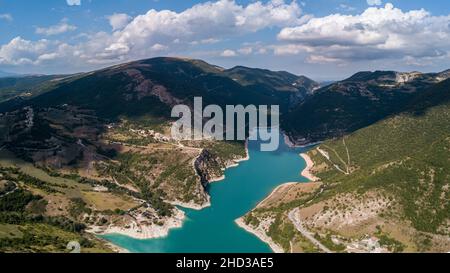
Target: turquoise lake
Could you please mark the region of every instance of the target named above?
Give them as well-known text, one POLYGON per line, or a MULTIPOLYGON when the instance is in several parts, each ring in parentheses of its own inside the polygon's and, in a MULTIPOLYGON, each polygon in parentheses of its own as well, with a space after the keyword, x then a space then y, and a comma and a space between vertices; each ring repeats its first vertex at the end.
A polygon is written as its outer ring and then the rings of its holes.
POLYGON ((187 218, 182 228, 172 229, 167 237, 147 240, 138 240, 117 234, 106 235, 101 237, 117 245, 135 253, 265 253, 272 252, 269 246, 250 233, 237 226, 234 221, 251 210, 261 201, 270 194, 273 189, 281 184, 288 182, 308 182, 300 174, 306 165, 305 161, 298 155, 307 148, 289 148, 280 137, 280 146, 278 150, 273 152, 260 152, 260 141, 249 141, 250 160, 241 162, 238 167, 226 169, 226 179, 210 184, 209 191, 212 206, 199 211, 182 208, 186 213, 187 218))

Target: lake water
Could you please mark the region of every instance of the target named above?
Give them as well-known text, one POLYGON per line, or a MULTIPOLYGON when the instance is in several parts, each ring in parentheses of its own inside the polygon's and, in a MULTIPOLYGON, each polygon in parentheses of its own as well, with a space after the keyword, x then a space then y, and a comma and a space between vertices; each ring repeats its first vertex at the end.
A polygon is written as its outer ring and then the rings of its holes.
POLYGON ((227 169, 225 173, 227 179, 211 184, 209 190, 212 206, 200 211, 185 209, 187 218, 182 228, 172 229, 167 237, 147 240, 138 240, 128 237, 114 234, 101 236, 114 244, 133 252, 140 253, 267 253, 272 252, 269 246, 250 233, 237 226, 234 221, 251 210, 262 200, 269 195, 274 188, 286 182, 304 182, 309 181, 300 175, 306 164, 299 154, 307 149, 301 148, 289 148, 281 139, 280 148, 274 152, 260 152, 260 141, 249 141, 250 160, 241 162, 238 167, 227 169))

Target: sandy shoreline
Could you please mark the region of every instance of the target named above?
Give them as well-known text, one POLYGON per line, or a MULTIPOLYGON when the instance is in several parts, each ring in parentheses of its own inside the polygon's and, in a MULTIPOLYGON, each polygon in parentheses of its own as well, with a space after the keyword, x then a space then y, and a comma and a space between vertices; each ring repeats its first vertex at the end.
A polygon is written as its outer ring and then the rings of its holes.
POLYGON ((248 232, 253 234, 259 238, 262 241, 269 245, 272 250, 276 253, 284 253, 284 250, 277 244, 268 236, 267 236, 265 232, 261 230, 255 229, 250 226, 245 224, 242 217, 234 221, 240 227, 248 232))
POLYGON ((223 176, 211 178, 208 182, 209 183, 219 182, 223 180, 225 180, 226 176, 225 178, 225 175, 221 175, 223 176))
POLYGON ((124 248, 118 246, 110 242, 109 241, 102 238, 96 237, 105 243, 105 245, 109 247, 114 253, 118 253, 122 254, 126 253, 130 253, 130 251, 124 248))
MULTIPOLYGON (((107 227, 92 226, 86 231, 93 234, 98 235, 109 235, 114 234, 123 235, 135 239, 141 240, 157 238, 164 237, 169 234, 170 229, 183 227, 182 225, 185 219, 185 214, 182 210, 175 208, 175 215, 165 220, 164 224, 161 226, 154 224, 146 224, 135 221, 129 223, 126 227, 118 226, 111 225, 107 227)), ((116 246, 117 248, 122 249, 121 247, 116 246)), ((112 243, 108 241, 112 246, 112 243)))
MULTIPOLYGON (((253 234, 259 238, 259 239, 268 244, 275 253, 284 253, 284 250, 271 239, 263 230, 257 229, 245 224, 242 217, 235 221, 238 226, 253 234)), ((321 180, 315 176, 311 172, 312 167, 313 169, 314 163, 311 159, 305 152, 299 155, 304 159, 306 163, 306 167, 301 173, 302 176, 306 178, 312 182, 316 182, 321 180)), ((280 185, 275 188, 265 199, 259 202, 256 208, 268 200, 275 194, 280 190, 284 188, 299 183, 295 182, 289 182, 280 185)), ((292 143, 287 135, 284 135, 286 144, 290 147, 299 147, 292 143)), ((302 146, 303 147, 314 145, 315 144, 310 145, 302 146)))
POLYGON ((297 144, 293 143, 289 137, 289 136, 284 133, 283 132, 284 140, 285 142, 288 147, 293 148, 304 148, 314 146, 321 143, 322 142, 314 142, 302 144, 297 144))
POLYGON ((293 185, 300 184, 297 182, 287 182, 289 183, 285 183, 278 186, 264 199, 260 202, 258 204, 255 208, 259 207, 262 204, 266 201, 270 199, 272 197, 280 190, 286 187, 293 185))
POLYGON ((202 205, 200 205, 190 202, 192 203, 188 203, 177 201, 176 201, 167 202, 174 206, 176 206, 188 209, 197 210, 201 210, 207 208, 211 206, 210 198, 208 194, 207 202, 202 205))
POLYGON ((287 145, 291 148, 293 148, 297 147, 291 140, 287 134, 283 133, 284 139, 284 141, 286 144, 287 145))
POLYGON ((301 173, 302 176, 313 182, 319 181, 320 179, 313 174, 312 175, 311 171, 314 166, 314 164, 310 157, 305 153, 300 154, 300 156, 305 160, 307 165, 306 167, 301 173))

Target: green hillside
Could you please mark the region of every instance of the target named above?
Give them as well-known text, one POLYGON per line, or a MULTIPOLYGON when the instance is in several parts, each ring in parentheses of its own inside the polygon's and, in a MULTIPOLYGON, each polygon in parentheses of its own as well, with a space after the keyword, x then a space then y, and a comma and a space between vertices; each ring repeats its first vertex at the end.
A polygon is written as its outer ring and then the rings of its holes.
POLYGON ((4 77, 0 78, 0 103, 17 97, 25 98, 34 96, 39 94, 44 91, 52 85, 52 81, 62 77, 58 76, 47 76, 30 76, 4 77))
POLYGON ((103 118, 113 119, 122 115, 131 116, 150 115, 167 118, 170 114, 170 107, 179 103, 185 103, 191 106, 194 96, 202 96, 204 104, 233 105, 241 104, 245 105, 276 104, 286 109, 293 103, 292 98, 297 93, 304 93, 315 86, 314 82, 304 77, 300 77, 284 72, 274 72, 266 71, 262 73, 256 69, 247 69, 243 72, 233 69, 228 71, 202 61, 176 58, 155 58, 120 65, 89 73, 78 75, 67 80, 55 83, 38 97, 19 102, 7 102, 0 105, 0 112, 10 111, 26 105, 33 105, 39 107, 46 107, 67 104, 94 110, 103 118), (251 73, 255 84, 238 81, 232 77, 246 78, 246 73, 251 73), (297 87, 292 87, 295 80, 297 87), (274 74, 278 77, 274 82, 274 74))
POLYGON ((274 193, 243 218, 246 224, 255 229, 264 230, 269 237, 286 251, 304 252, 315 251, 315 245, 294 227, 292 217, 296 217, 306 231, 331 251, 368 252, 374 251, 405 252, 436 252, 448 251, 450 242, 450 80, 446 80, 415 95, 401 113, 389 117, 372 125, 340 138, 323 142, 311 149, 308 153, 314 163, 313 174, 320 178, 320 182, 303 183, 286 186, 274 193))
MULTIPOLYGON (((450 82, 448 80, 426 91, 416 99, 416 103, 410 105, 410 110, 401 114, 378 123, 349 135, 342 139, 326 142, 320 145, 320 149, 327 151, 333 161, 343 170, 349 170, 350 174, 345 174, 333 168, 329 168, 316 173, 322 180, 333 184, 326 194, 330 195, 339 192, 356 190, 365 191, 373 188, 382 189, 394 194, 404 210, 404 215, 418 230, 430 232, 443 232, 449 228, 447 221, 450 219, 450 159, 449 155, 450 147, 450 82), (347 148, 350 156, 350 165, 347 160, 347 148), (337 158, 342 158, 344 162, 337 158)), ((316 153, 313 159, 317 165, 330 163, 321 155, 316 153)))
POLYGON ((274 89, 278 91, 286 91, 295 92, 300 91, 304 95, 311 92, 314 88, 318 88, 319 84, 308 78, 303 76, 298 76, 285 71, 277 71, 277 72, 264 69, 251 68, 240 66, 238 66, 224 71, 224 74, 243 85, 248 86, 259 86, 266 89, 274 89))

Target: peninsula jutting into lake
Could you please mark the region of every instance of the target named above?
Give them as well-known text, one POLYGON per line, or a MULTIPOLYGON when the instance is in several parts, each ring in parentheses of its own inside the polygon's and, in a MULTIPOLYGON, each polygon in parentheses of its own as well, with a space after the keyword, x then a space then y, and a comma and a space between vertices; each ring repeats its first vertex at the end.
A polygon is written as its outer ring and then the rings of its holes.
POLYGON ((248 146, 249 154, 249 160, 240 162, 238 166, 227 169, 223 180, 210 184, 208 192, 211 197, 211 206, 200 210, 182 209, 186 214, 186 218, 181 228, 170 230, 168 235, 161 238, 146 240, 141 240, 117 234, 106 235, 102 237, 115 244, 132 252, 173 253, 187 252, 202 253, 208 252, 261 253, 275 251, 279 252, 283 249, 274 242, 263 242, 237 225, 234 221, 243 216, 267 196, 276 187, 287 182, 296 182, 301 183, 309 181, 299 175, 306 164, 298 154, 307 150, 307 148, 292 148, 282 143, 278 150, 273 152, 260 152, 260 141, 250 141, 248 146))

